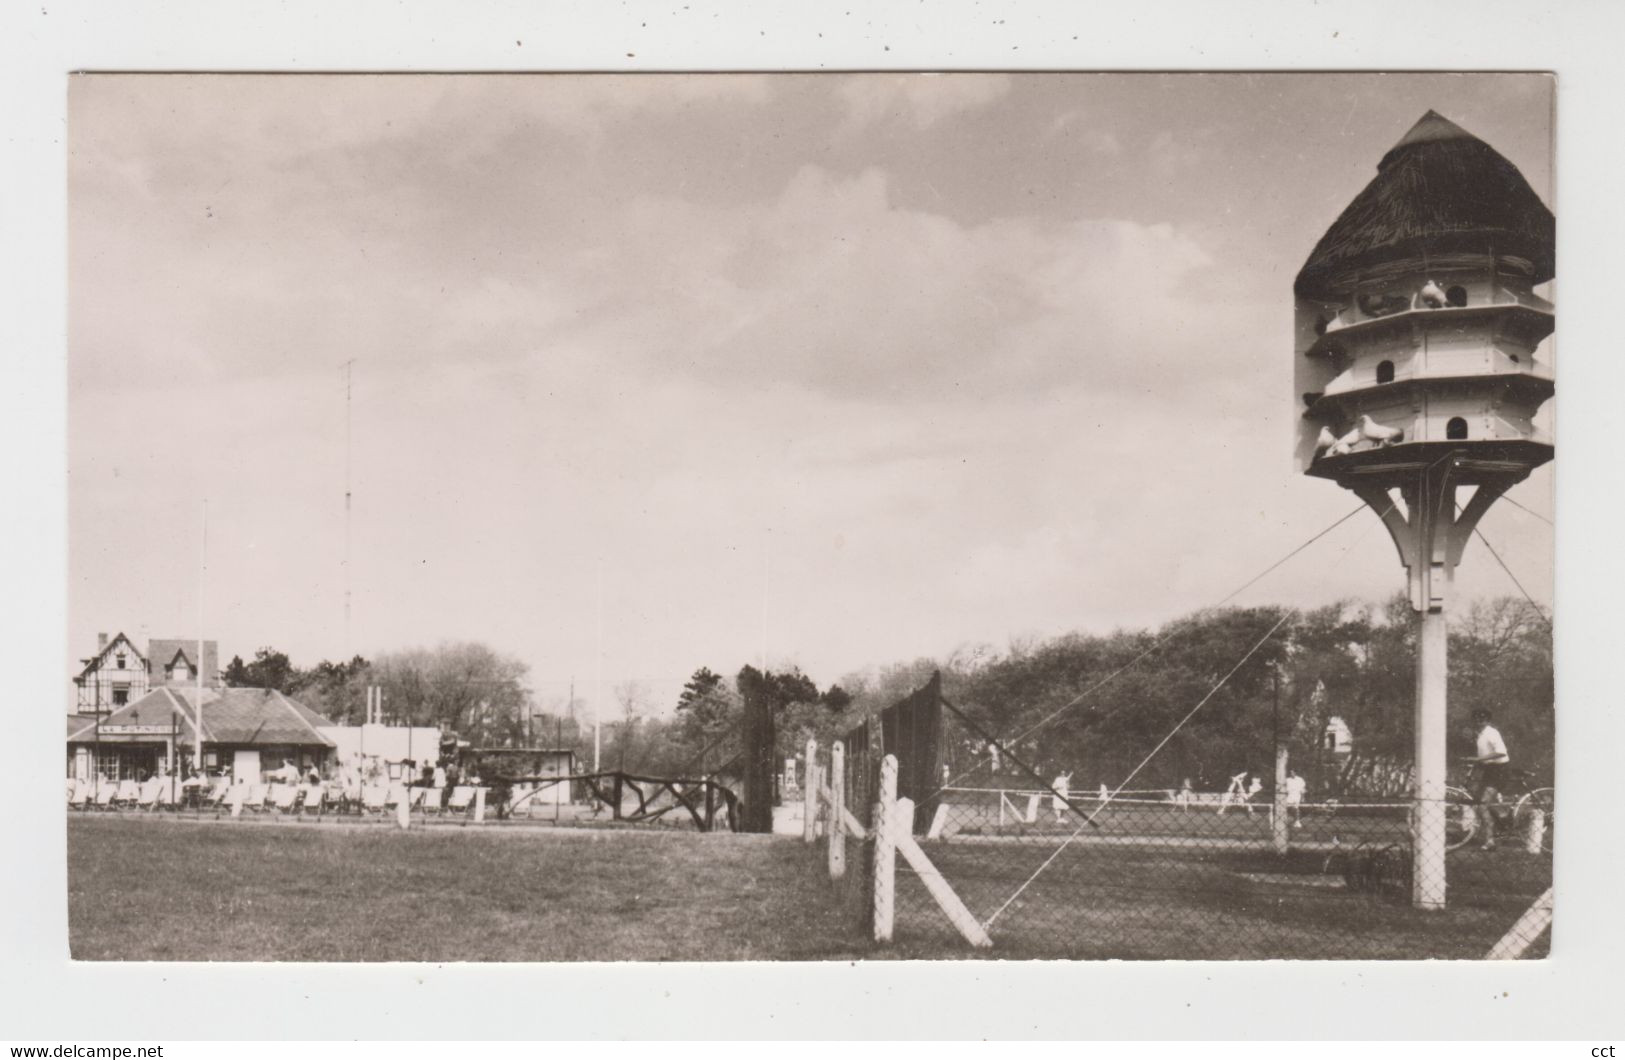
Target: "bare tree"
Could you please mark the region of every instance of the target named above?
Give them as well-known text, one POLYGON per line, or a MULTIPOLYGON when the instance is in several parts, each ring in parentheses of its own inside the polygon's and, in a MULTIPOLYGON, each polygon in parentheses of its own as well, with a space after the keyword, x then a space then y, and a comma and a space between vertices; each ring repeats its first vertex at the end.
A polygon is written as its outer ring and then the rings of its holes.
POLYGON ((621 713, 621 720, 617 737, 619 770, 626 771, 628 759, 636 749, 638 725, 645 715, 650 702, 650 695, 646 685, 642 681, 630 680, 615 685, 614 696, 621 713))

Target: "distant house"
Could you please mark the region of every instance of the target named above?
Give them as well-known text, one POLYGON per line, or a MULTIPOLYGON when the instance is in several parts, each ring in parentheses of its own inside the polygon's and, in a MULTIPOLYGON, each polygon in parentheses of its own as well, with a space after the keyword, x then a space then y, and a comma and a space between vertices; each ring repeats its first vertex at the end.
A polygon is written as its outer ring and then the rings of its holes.
MULTIPOLYGON (((77 690, 75 711, 80 714, 105 714, 141 698, 154 688, 192 686, 196 683, 199 664, 197 640, 151 639, 144 654, 126 634, 121 632, 110 638, 106 633, 99 634, 96 654, 82 660, 82 669, 74 679, 77 690)), ((216 641, 204 641, 202 655, 203 683, 208 689, 219 686, 218 650, 216 641)))
MULTIPOLYGON (((239 781, 258 782, 265 772, 290 764, 302 771, 331 769, 335 744, 320 732, 332 722, 279 691, 245 688, 204 688, 202 716, 204 767, 209 773, 228 773, 239 781)), ((196 687, 160 687, 108 713, 68 719, 67 776, 89 779, 98 773, 107 780, 121 780, 176 770, 183 761, 190 764, 195 748, 196 687)))
POLYGON ((1335 759, 1345 757, 1353 751, 1353 734, 1346 722, 1340 716, 1332 716, 1328 720, 1322 736, 1321 750, 1324 757, 1335 759))

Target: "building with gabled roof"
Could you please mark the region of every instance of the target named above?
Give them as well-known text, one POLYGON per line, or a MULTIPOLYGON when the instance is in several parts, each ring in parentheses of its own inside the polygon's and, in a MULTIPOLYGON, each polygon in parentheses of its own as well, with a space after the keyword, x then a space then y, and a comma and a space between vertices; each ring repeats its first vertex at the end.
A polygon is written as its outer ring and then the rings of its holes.
MULTIPOLYGON (((149 687, 178 686, 194 685, 197 679, 199 644, 197 639, 165 639, 150 639, 147 653, 149 672, 149 687)), ((202 657, 203 683, 207 688, 220 685, 217 642, 205 639, 202 643, 202 657)))
POLYGON ((120 632, 110 638, 106 633, 99 634, 97 652, 82 660, 82 669, 74 679, 77 690, 75 710, 79 713, 105 713, 145 695, 149 688, 150 677, 147 658, 124 633, 120 632))
MULTIPOLYGON (((335 745, 319 730, 333 723, 287 695, 274 690, 247 688, 204 688, 202 702, 203 755, 205 772, 257 783, 266 771, 291 765, 302 772, 329 768, 335 745)), ((190 766, 196 745, 196 688, 157 687, 138 700, 106 713, 69 719, 67 741, 67 775, 88 780, 98 774, 110 782, 190 766)))
MULTIPOLYGON (((96 653, 82 660, 82 670, 73 678, 77 690, 74 710, 78 713, 105 714, 141 698, 154 688, 196 685, 199 664, 199 647, 197 639, 150 639, 144 652, 125 634, 120 632, 111 637, 104 633, 99 634, 96 653)), ((204 686, 212 688, 220 685, 217 642, 207 640, 202 643, 201 660, 204 686)))

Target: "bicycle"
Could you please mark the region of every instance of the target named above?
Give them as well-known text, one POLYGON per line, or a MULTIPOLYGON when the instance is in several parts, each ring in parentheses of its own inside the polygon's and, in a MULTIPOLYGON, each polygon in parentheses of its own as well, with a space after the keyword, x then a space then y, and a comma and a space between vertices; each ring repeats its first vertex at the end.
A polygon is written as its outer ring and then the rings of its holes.
MULTIPOLYGON (((1495 801, 1481 806, 1468 790, 1454 786, 1446 786, 1447 817, 1446 851, 1454 850, 1471 842, 1478 832, 1478 813, 1483 812, 1494 814, 1498 825, 1504 824, 1509 827, 1508 835, 1524 836, 1533 825, 1532 818, 1535 811, 1540 811, 1542 816, 1541 851, 1550 854, 1553 849, 1555 814, 1554 788, 1538 785, 1536 775, 1526 770, 1513 769, 1508 771, 1509 783, 1506 790, 1497 789, 1495 801)), ((1469 763, 1469 776, 1476 768, 1476 764, 1469 763)))

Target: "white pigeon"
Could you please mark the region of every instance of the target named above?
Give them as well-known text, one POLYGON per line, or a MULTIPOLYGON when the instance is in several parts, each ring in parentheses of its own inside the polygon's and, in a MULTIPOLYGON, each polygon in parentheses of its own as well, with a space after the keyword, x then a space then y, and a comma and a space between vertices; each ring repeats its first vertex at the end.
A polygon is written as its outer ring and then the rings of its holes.
POLYGON ((1419 292, 1420 300, 1425 307, 1434 309, 1445 307, 1448 303, 1448 299, 1444 290, 1432 279, 1428 279, 1419 292))
POLYGON ((1353 447, 1364 439, 1361 429, 1358 425, 1337 440, 1329 451, 1329 455, 1344 455, 1353 451, 1353 447))
POLYGON ((1333 448, 1336 444, 1337 440, 1328 427, 1322 426, 1316 441, 1315 448, 1316 453, 1319 454, 1326 450, 1333 448))
POLYGON ((1358 420, 1357 432, 1361 437, 1378 443, 1382 445, 1388 445, 1403 440, 1404 432, 1401 428, 1388 427, 1378 424, 1368 415, 1361 415, 1358 420))

